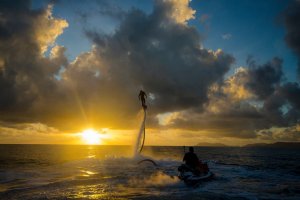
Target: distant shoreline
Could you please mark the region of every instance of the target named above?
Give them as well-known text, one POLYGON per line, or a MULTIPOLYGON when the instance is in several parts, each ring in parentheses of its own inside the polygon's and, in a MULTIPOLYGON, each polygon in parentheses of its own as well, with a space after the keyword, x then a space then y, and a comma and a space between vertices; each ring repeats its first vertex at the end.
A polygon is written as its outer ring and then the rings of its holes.
MULTIPOLYGON (((187 147, 191 146, 198 147, 220 147, 227 148, 225 147, 232 148, 259 148, 263 147, 280 148, 300 148, 300 142, 276 142, 274 143, 257 143, 249 144, 242 146, 231 146, 220 143, 199 143, 195 145, 169 145, 145 145, 145 147, 187 147)), ((49 146, 105 146, 103 147, 108 146, 130 147, 133 145, 121 145, 123 144, 118 145, 114 145, 112 144, 108 145, 104 144, 100 145, 77 144, 31 144, 27 143, 23 144, 13 144, 5 143, 7 144, 1 143, 0 144, 1 145, 34 145, 38 146, 39 145, 44 146, 42 145, 49 146)))

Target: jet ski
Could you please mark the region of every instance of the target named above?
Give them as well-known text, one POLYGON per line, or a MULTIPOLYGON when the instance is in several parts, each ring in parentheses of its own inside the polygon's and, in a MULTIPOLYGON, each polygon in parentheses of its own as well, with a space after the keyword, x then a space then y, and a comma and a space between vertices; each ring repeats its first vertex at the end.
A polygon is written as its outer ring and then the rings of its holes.
MULTIPOLYGON (((211 180, 213 178, 214 174, 207 168, 207 170, 201 172, 197 170, 193 169, 192 169, 188 166, 184 164, 182 164, 182 165, 178 167, 179 174, 178 175, 179 179, 184 181, 188 186, 196 186, 201 183, 205 181, 211 180)), ((208 166, 205 164, 204 164, 204 165, 208 166)))

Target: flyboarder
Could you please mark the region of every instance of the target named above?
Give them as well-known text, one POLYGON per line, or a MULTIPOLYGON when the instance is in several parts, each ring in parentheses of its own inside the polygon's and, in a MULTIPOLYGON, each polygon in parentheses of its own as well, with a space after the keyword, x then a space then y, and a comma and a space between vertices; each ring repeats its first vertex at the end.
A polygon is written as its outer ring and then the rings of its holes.
POLYGON ((140 99, 142 104, 143 109, 147 109, 146 100, 147 96, 145 92, 142 90, 140 90, 140 92, 138 96, 139 97, 139 101, 140 99))

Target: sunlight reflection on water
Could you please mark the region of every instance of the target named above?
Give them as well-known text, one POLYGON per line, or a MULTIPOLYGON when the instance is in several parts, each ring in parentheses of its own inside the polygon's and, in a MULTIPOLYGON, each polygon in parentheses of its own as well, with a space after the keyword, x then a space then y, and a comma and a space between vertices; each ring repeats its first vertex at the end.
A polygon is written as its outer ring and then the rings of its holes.
POLYGON ((299 196, 300 186, 299 173, 292 171, 299 164, 300 152, 280 151, 281 156, 273 155, 273 151, 265 150, 250 150, 238 148, 196 148, 198 155, 204 159, 210 159, 209 165, 216 175, 216 179, 210 182, 204 183, 196 189, 186 187, 177 177, 177 166, 181 164, 182 147, 161 147, 145 148, 144 154, 152 157, 158 164, 158 168, 147 162, 138 165, 139 158, 131 158, 132 152, 130 147, 102 146, 33 146, 27 145, 4 147, 0 145, 1 152, 0 157, 0 199, 111 199, 191 199, 195 198, 210 199, 225 199, 253 197, 279 199, 292 199, 299 196), (282 165, 280 159, 285 159, 286 165, 282 165))

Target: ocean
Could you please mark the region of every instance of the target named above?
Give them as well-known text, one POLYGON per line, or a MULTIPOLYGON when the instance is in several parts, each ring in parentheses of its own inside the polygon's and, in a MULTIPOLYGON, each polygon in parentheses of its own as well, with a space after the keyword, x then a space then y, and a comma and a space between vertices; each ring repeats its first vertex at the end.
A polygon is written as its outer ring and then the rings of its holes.
POLYGON ((212 180, 200 183, 197 187, 189 187, 177 178, 177 169, 180 164, 184 153, 184 147, 151 147, 147 146, 143 149, 142 156, 133 158, 132 154, 133 150, 130 146, 44 145, 0 145, 0 199, 85 199, 206 199, 300 199, 300 149, 275 148, 207 147, 195 147, 195 151, 201 159, 207 162, 211 170, 215 175, 212 180), (144 158, 149 158, 156 162, 157 166, 150 162, 137 163, 144 158))

